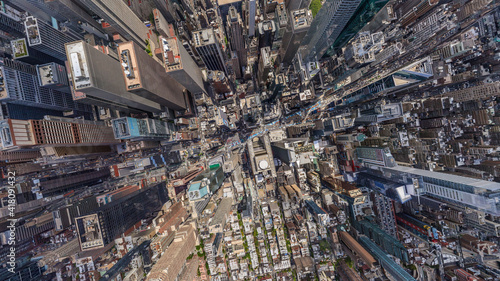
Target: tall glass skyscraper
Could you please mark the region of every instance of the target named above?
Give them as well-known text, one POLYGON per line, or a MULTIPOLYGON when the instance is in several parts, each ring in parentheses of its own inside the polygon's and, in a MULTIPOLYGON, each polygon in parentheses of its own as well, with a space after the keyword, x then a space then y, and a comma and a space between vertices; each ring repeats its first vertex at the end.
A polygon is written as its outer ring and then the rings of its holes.
POLYGON ((326 51, 335 41, 351 18, 361 2, 361 0, 327 0, 323 5, 311 24, 307 34, 302 41, 301 46, 299 50, 303 59, 306 61, 313 61, 315 57, 320 59, 326 51))

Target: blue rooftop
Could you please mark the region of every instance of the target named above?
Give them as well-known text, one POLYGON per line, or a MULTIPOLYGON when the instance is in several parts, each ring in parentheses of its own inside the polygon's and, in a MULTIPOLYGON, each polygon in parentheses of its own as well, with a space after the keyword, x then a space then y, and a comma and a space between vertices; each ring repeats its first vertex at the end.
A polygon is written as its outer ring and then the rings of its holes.
POLYGON ((199 190, 201 186, 201 181, 196 181, 198 182, 192 182, 189 188, 188 192, 199 190))

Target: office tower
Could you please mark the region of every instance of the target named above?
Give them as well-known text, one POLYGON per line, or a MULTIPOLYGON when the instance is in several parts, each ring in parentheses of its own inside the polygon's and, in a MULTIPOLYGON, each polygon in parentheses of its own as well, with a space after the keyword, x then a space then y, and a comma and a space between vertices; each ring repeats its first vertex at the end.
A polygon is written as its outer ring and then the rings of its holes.
POLYGON ((158 120, 146 118, 144 119, 138 119, 130 117, 125 117, 112 120, 112 126, 115 138, 124 140, 131 139, 137 140, 142 139, 168 138, 172 132, 171 126, 170 129, 166 122, 158 120))
POLYGON ((168 200, 167 191, 164 183, 147 188, 143 188, 117 200, 101 206, 91 214, 75 218, 80 247, 82 251, 93 249, 101 248, 107 245, 120 235, 132 228, 142 220, 154 215, 154 213, 159 211, 163 205, 168 200))
POLYGON ((39 82, 40 86, 48 88, 55 89, 65 92, 70 93, 68 77, 65 67, 61 65, 54 63, 47 63, 49 64, 37 65, 36 68, 39 82))
POLYGON ((309 29, 312 21, 312 16, 310 10, 306 9, 298 9, 300 10, 295 10, 290 13, 290 22, 289 26, 285 32, 283 36, 282 44, 280 53, 281 57, 281 62, 285 64, 290 64, 298 49, 302 41, 309 29))
POLYGON ((256 6, 257 5, 255 0, 249 0, 248 3, 248 24, 247 22, 248 30, 248 37, 251 38, 255 36, 255 26, 256 6))
POLYGON ((219 43, 212 28, 193 32, 193 36, 194 46, 198 54, 199 54, 208 70, 219 70, 224 72, 228 74, 223 53, 219 43))
POLYGON ((151 271, 147 277, 146 281, 173 280, 177 280, 182 271, 184 270, 185 264, 178 261, 185 261, 194 250, 197 243, 197 232, 192 224, 187 224, 180 227, 173 238, 173 242, 171 244, 161 256, 157 263, 152 267, 151 271))
POLYGON ((0 30, 2 30, 10 34, 11 36, 16 37, 20 37, 24 36, 25 29, 23 24, 18 21, 19 20, 12 17, 12 16, 6 13, 3 13, 1 18, 0 16, 0 30))
POLYGON ((76 31, 84 30, 88 32, 96 35, 103 38, 108 36, 103 33, 102 26, 89 14, 79 5, 75 1, 69 0, 48 0, 43 2, 47 6, 54 12, 54 17, 76 31))
POLYGON ((218 5, 223 24, 225 27, 227 24, 228 19, 227 17, 229 14, 229 9, 232 7, 236 8, 236 9, 238 13, 243 19, 243 1, 241 0, 218 0, 218 5))
MULTIPOLYGON (((171 23, 175 22, 176 17, 177 19, 176 12, 171 0, 153 0, 154 6, 158 9, 154 9, 161 13, 162 17, 168 22, 171 23)), ((156 19, 156 14, 155 17, 156 19)))
POLYGON ((150 56, 136 44, 133 42, 120 43, 118 49, 119 55, 122 68, 122 72, 127 91, 147 99, 174 110, 183 110, 187 108, 186 92, 185 88, 169 75, 165 71, 164 67, 150 56))
POLYGON ((251 142, 248 142, 248 152, 250 159, 251 165, 255 178, 258 183, 264 181, 269 178, 276 178, 276 169, 274 164, 273 155, 270 143, 269 137, 267 134, 260 137, 254 137, 251 142))
POLYGON ((323 57, 328 56, 333 56, 353 38, 363 28, 374 19, 375 15, 383 8, 386 7, 387 0, 380 1, 370 0, 362 0, 355 12, 342 31, 335 40, 333 44, 329 46, 323 57))
POLYGON ((174 30, 172 25, 170 25, 162 14, 159 9, 153 9, 153 13, 155 29, 159 32, 162 37, 167 38, 171 36, 175 36, 174 30))
POLYGON ((333 45, 335 41, 351 18, 361 2, 361 0, 329 0, 324 3, 312 22, 309 29, 300 46, 302 59, 303 59, 307 62, 316 60, 315 58, 320 59, 331 45, 333 45))
POLYGON ((43 64, 53 62, 60 64, 62 63, 62 61, 52 57, 29 46, 25 38, 20 38, 11 41, 12 55, 13 59, 21 61, 26 63, 33 64, 43 64))
POLYGON ((32 16, 28 16, 24 22, 28 45, 32 48, 51 56, 57 59, 62 61, 66 60, 66 54, 64 50, 64 44, 73 41, 73 39, 62 32, 49 25, 42 21, 32 16))
POLYGON ((274 35, 274 41, 273 43, 272 50, 279 50, 282 44, 282 40, 287 28, 289 19, 288 18, 288 14, 284 4, 282 3, 278 5, 277 4, 274 20, 276 21, 275 25, 276 29, 276 31, 274 35))
POLYGON ((302 0, 285 0, 285 5, 287 10, 290 11, 308 8, 310 6, 310 2, 312 1, 302 0))
POLYGON ((160 38, 160 45, 162 49, 162 54, 165 65, 166 72, 186 88, 190 92, 194 94, 202 92, 205 92, 203 80, 201 71, 196 63, 192 58, 179 40, 179 37, 171 36, 167 38, 160 38))
POLYGON ((272 68, 271 53, 270 47, 263 47, 265 48, 261 48, 259 65, 258 66, 258 77, 260 82, 264 84, 266 84, 271 68, 272 68))
POLYGON ((112 129, 104 124, 103 122, 59 117, 51 117, 47 116, 44 120, 19 120, 9 119, 0 121, 2 149, 25 148, 36 146, 60 146, 83 145, 106 145, 120 143, 114 137, 112 129))
MULTIPOLYGON (((81 0, 80 2, 100 17, 105 20, 106 23, 127 41, 133 41, 141 47, 145 49, 147 47, 146 40, 152 41, 152 33, 124 2, 120 0, 81 0)), ((119 35, 115 38, 119 40, 119 35)))
POLYGON ((127 92, 121 66, 119 62, 82 41, 76 41, 66 45, 66 51, 68 56, 69 68, 75 93, 74 96, 75 100, 99 106, 115 108, 115 109, 126 112, 162 112, 161 106, 157 103, 132 93, 127 92))
POLYGON ((228 25, 228 29, 229 41, 231 44, 231 49, 237 52, 240 67, 246 66, 247 62, 247 52, 245 48, 245 40, 243 32, 244 29, 242 20, 235 7, 230 7, 227 21, 228 25))
POLYGON ((242 72, 240 64, 238 55, 236 51, 231 51, 231 62, 232 70, 236 78, 242 78, 242 72))
POLYGON ((259 22, 258 26, 259 36, 259 46, 260 48, 269 47, 273 47, 274 35, 276 31, 276 26, 275 22, 271 20, 266 20, 268 21, 259 22))
POLYGON ((87 105, 79 103, 73 101, 71 94, 66 93, 53 89, 41 87, 36 70, 37 67, 14 60, 4 59, 3 63, 0 63, 0 101, 6 104, 14 104, 43 109, 48 109, 61 112, 74 110, 83 113, 92 111, 91 107, 87 105))
POLYGON ((42 180, 39 184, 40 189, 40 193, 44 198, 58 195, 66 193, 70 191, 87 187, 97 184, 110 178, 111 174, 109 169, 90 169, 73 173, 60 175, 56 176, 51 176, 42 180))

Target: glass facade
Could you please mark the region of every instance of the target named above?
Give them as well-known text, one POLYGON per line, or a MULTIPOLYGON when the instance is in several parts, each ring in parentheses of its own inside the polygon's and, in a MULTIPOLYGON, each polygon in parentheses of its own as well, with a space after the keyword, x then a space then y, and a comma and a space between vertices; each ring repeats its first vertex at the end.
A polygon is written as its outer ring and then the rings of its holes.
POLYGON ((385 6, 388 1, 386 0, 363 0, 354 14, 355 16, 350 19, 346 26, 342 31, 333 44, 328 49, 325 53, 323 57, 332 56, 338 50, 344 46, 355 35, 367 24, 371 21, 378 12, 385 6))

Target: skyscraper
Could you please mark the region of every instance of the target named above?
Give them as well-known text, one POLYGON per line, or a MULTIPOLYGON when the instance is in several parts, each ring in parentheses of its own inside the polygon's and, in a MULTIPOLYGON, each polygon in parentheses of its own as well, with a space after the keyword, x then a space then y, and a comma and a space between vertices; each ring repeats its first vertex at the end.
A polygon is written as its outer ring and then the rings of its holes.
POLYGON ((231 6, 229 10, 227 22, 229 31, 228 29, 229 40, 231 44, 231 49, 237 52, 240 67, 246 66, 247 62, 247 53, 245 47, 245 41, 243 31, 244 29, 242 20, 235 7, 231 6))
POLYGON ((103 145, 120 143, 114 137, 112 129, 102 122, 58 117, 46 117, 45 119, 39 120, 17 120, 9 119, 1 121, 0 126, 1 133, 0 136, 2 143, 2 149, 23 148, 29 148, 35 146, 60 146, 83 145, 103 145))
POLYGON ((225 63, 225 59, 220 44, 215 36, 215 34, 212 28, 211 28, 193 32, 193 39, 196 50, 209 70, 219 70, 224 72, 228 75, 227 69, 225 63))
POLYGON ((163 182, 159 184, 148 188, 141 189, 119 199, 103 205, 96 210, 92 214, 75 218, 80 246, 82 251, 100 248, 110 243, 117 237, 132 227, 137 223, 160 210, 163 205, 168 199, 167 191, 163 182))
POLYGON ((259 65, 258 66, 258 75, 259 81, 264 85, 267 81, 271 67, 272 67, 270 47, 263 47, 265 48, 261 48, 259 65))
POLYGON ((127 91, 138 95, 142 97, 174 110, 183 110, 187 108, 185 95, 188 94, 183 86, 176 81, 176 80, 166 73, 164 67, 141 49, 133 42, 120 43, 118 48, 120 60, 122 68, 123 77, 125 81, 127 91))
POLYGON ((160 46, 162 50, 163 59, 167 73, 174 78, 189 91, 194 94, 202 92, 205 92, 202 75, 201 71, 196 63, 189 54, 177 36, 171 36, 167 38, 160 38, 160 46))
POLYGON ((51 56, 57 59, 62 61, 66 60, 66 55, 64 49, 64 44, 73 41, 73 39, 62 32, 56 29, 42 21, 32 16, 28 16, 24 22, 25 26, 25 30, 28 41, 28 45, 33 48, 51 56))
POLYGON ((333 44, 355 12, 362 0, 327 0, 322 6, 321 8, 314 18, 308 31, 301 44, 301 49, 300 47, 302 58, 306 61, 313 61, 315 57, 319 59, 323 56, 327 49, 333 44))
POLYGON ((168 126, 166 122, 158 120, 146 118, 144 119, 138 119, 130 117, 123 117, 116 119, 112 120, 112 125, 114 134, 117 139, 145 139, 166 138, 172 133, 168 126))
POLYGON ((172 5, 172 1, 168 0, 153 0, 154 3, 156 8, 158 8, 154 10, 158 10, 161 14, 166 20, 167 21, 171 23, 175 21, 176 16, 176 12, 174 6, 172 5))
POLYGON ((0 101, 8 104, 10 103, 38 108, 55 110, 60 111, 76 110, 84 112, 91 112, 91 107, 87 105, 78 103, 73 101, 71 94, 59 91, 51 88, 41 87, 36 70, 36 67, 16 60, 5 59, 0 64, 0 85, 0 101))
POLYGON ((146 48, 146 40, 150 40, 152 33, 146 26, 122 0, 82 0, 80 2, 86 6, 104 20, 123 37, 127 40, 132 40, 142 48, 146 48))
POLYGON ((172 36, 175 36, 175 32, 173 32, 173 26, 169 25, 169 24, 159 9, 153 9, 153 13, 155 29, 165 38, 172 36), (173 34, 170 33, 172 32, 173 34))
POLYGON ((226 25, 227 23, 227 15, 228 17, 230 7, 235 7, 237 11, 242 17, 243 13, 243 5, 244 1, 240 0, 218 0, 218 5, 223 24, 226 25))
POLYGON ((26 63, 33 64, 42 64, 54 62, 58 63, 62 63, 62 61, 29 46, 25 38, 20 38, 11 41, 12 55, 13 59, 21 61, 26 63))
POLYGON ((40 86, 59 90, 65 92, 70 93, 69 83, 68 78, 65 67, 61 65, 54 63, 47 63, 49 64, 37 65, 36 68, 39 82, 40 86))
POLYGON ((290 64, 298 49, 302 41, 309 29, 312 21, 312 16, 310 10, 306 9, 299 9, 291 12, 289 17, 290 23, 287 28, 283 37, 281 49, 280 54, 281 58, 281 62, 286 64, 290 64))
POLYGON ((68 56, 69 68, 75 92, 74 96, 75 100, 95 105, 106 107, 111 107, 126 112, 139 112, 143 111, 160 113, 162 111, 161 107, 158 103, 132 93, 127 92, 122 69, 119 62, 82 41, 77 41, 65 45, 68 56))
POLYGON ((43 1, 45 5, 51 9, 53 13, 57 20, 65 23, 65 25, 77 31, 85 30, 86 31, 97 35, 101 37, 106 37, 103 33, 102 26, 78 4, 74 1, 70 0, 49 0, 47 1, 43 1))
POLYGON ((255 0, 250 0, 246 3, 248 3, 248 24, 247 22, 248 28, 248 36, 251 38, 255 36, 255 23, 256 9, 257 9, 256 5, 257 5, 255 0))
POLYGON ((276 26, 275 22, 271 20, 267 20, 267 21, 260 22, 258 25, 259 35, 259 44, 260 48, 269 47, 273 47, 274 35, 276 31, 276 26))
POLYGON ((0 30, 7 32, 13 36, 15 36, 20 37, 24 35, 25 28, 24 28, 23 24, 19 22, 13 18, 5 14, 0 17, 0 30))

